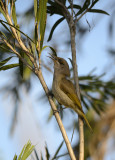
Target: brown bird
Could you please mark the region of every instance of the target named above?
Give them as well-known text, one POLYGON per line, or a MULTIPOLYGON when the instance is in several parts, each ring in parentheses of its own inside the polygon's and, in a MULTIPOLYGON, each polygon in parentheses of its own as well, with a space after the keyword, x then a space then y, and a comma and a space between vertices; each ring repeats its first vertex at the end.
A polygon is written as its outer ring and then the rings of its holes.
POLYGON ((92 129, 82 109, 81 103, 76 93, 76 92, 75 88, 73 84, 69 79, 68 81, 67 77, 70 77, 70 72, 68 63, 63 58, 57 57, 53 55, 52 54, 50 58, 53 60, 54 64, 54 73, 53 78, 52 91, 54 95, 54 96, 60 104, 64 105, 65 107, 73 109, 81 118, 83 118, 90 129, 92 132, 92 129))

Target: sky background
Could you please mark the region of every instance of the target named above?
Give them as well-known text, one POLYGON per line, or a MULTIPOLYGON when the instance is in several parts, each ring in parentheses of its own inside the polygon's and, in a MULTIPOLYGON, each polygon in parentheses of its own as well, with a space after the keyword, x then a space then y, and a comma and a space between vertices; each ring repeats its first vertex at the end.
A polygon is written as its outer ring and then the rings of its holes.
MULTIPOLYGON (((43 100, 39 101, 34 100, 41 96, 38 93, 38 88, 41 94, 42 88, 39 82, 35 76, 30 80, 36 82, 32 84, 32 91, 28 94, 24 87, 21 88, 22 96, 22 102, 19 104, 20 108, 17 119, 17 124, 14 132, 12 136, 10 136, 9 132, 12 120, 13 102, 11 99, 10 95, 4 95, 0 94, 0 154, 0 159, 8 160, 13 159, 14 153, 19 154, 21 150, 25 143, 30 139, 32 142, 32 144, 35 144, 38 152, 42 150, 44 154, 44 145, 46 140, 51 154, 53 154, 56 149, 61 142, 63 137, 59 134, 59 130, 54 117, 52 119, 50 123, 47 123, 47 118, 50 111, 50 107, 48 102, 44 102, 43 100), (41 106, 46 105, 44 110, 41 106)), ((106 72, 105 80, 110 79, 114 72, 115 66, 115 62, 108 54, 106 49, 111 45, 115 44, 114 39, 108 42, 108 23, 110 19, 110 16, 102 15, 91 14, 87 14, 87 15, 83 17, 83 24, 87 26, 86 19, 91 23, 91 29, 84 38, 82 48, 80 51, 79 46, 79 36, 76 41, 77 47, 77 55, 78 71, 79 75, 85 75, 90 72, 93 68, 97 68, 95 72, 98 75, 104 72, 106 72), (107 66, 107 64, 111 66, 110 69, 107 66)), ((62 45, 63 38, 68 38, 65 35, 68 29, 64 21, 59 27, 59 28, 55 30, 53 37, 53 41, 57 41, 60 46, 58 53, 59 56, 63 57, 67 57, 66 59, 70 66, 70 62, 67 58, 72 57, 66 53, 71 51, 69 50, 71 49, 63 47, 63 43, 62 45), (62 41, 59 40, 62 39, 62 41)), ((21 0, 16 2, 17 9, 17 13, 22 13, 29 8, 33 4, 33 0, 27 1, 29 0, 21 0)), ((0 87, 7 83, 12 81, 12 71, 0 72, 0 87)), ((105 10, 111 14, 111 11, 107 4, 108 4, 109 0, 105 1, 101 1, 97 4, 96 8, 101 8, 105 10)), ((48 75, 44 69, 44 76, 48 87, 51 87, 51 83, 53 76, 49 71, 48 75)), ((48 23, 52 22, 50 28, 54 23, 57 17, 56 16, 48 18, 48 23)), ((109 153, 105 158, 105 160, 112 160, 109 153)), ((66 123, 67 117, 66 116, 63 123, 64 123, 66 130, 68 127, 66 123)), ((71 139, 71 135, 72 131, 67 131, 69 139, 71 139)), ((28 32, 29 28, 24 28, 24 31, 29 34, 28 32)), ((73 137, 75 141, 79 137, 73 137)), ((45 61, 50 61, 47 57, 45 61)), ((31 23, 27 26, 30 27, 31 23)), ((33 20, 32 24, 34 26, 33 20)), ((47 41, 44 42, 47 44, 47 41)), ((47 32, 46 35, 47 38, 47 32)), ((53 71, 53 65, 52 68, 53 71)), ((113 156, 113 154, 110 155, 113 156)))

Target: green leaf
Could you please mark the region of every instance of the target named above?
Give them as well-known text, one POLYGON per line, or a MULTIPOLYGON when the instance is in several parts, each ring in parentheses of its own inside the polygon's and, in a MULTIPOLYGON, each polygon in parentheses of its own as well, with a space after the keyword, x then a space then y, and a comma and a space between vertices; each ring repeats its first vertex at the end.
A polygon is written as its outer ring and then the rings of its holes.
POLYGON ((2 3, 4 2, 0 2, 0 10, 1 14, 2 13, 6 20, 7 20, 6 14, 5 13, 2 8, 2 4, 1 3, 2 3))
POLYGON ((0 71, 2 70, 6 70, 17 67, 20 65, 17 63, 15 64, 11 64, 0 67, 0 71))
POLYGON ((62 141, 55 153, 55 154, 52 159, 52 160, 55 159, 56 159, 56 157, 58 154, 63 145, 64 141, 62 141))
POLYGON ((83 3, 83 7, 81 7, 81 9, 77 12, 76 16, 80 15, 82 13, 87 9, 90 4, 90 0, 85 0, 84 5, 83 3))
POLYGON ((39 160, 39 158, 35 148, 34 147, 34 151, 36 159, 37 160, 39 160))
POLYGON ((46 25, 47 11, 47 0, 39 0, 39 10, 41 6, 41 10, 40 14, 41 12, 40 17, 41 17, 40 20, 40 37, 41 35, 40 42, 40 50, 42 48, 44 39, 46 25))
POLYGON ((50 158, 50 156, 47 145, 46 145, 45 149, 46 153, 46 159, 49 160, 50 158))
POLYGON ((13 160, 17 160, 17 156, 16 153, 13 159, 13 160))
POLYGON ((66 17, 63 17, 58 20, 56 22, 53 26, 50 32, 49 37, 47 41, 50 41, 52 37, 53 33, 55 29, 65 18, 66 17))
POLYGON ((17 20, 16 11, 15 4, 12 0, 13 5, 12 12, 12 16, 14 23, 15 26, 17 26, 17 20))
POLYGON ((94 0, 92 3, 90 8, 91 8, 100 0, 94 0))
POLYGON ((34 0, 34 11, 35 17, 35 21, 37 21, 37 17, 38 9, 38 0, 34 0))
POLYGON ((28 141, 27 144, 25 144, 18 158, 18 160, 26 160, 30 154, 31 154, 34 149, 35 146, 30 143, 32 142, 28 141))
POLYGON ((7 37, 1 30, 0 33, 0 38, 2 34, 7 40, 7 37))
POLYGON ((43 160, 43 156, 41 152, 41 159, 39 160, 43 160))
POLYGON ((14 36, 8 27, 2 22, 1 23, 6 30, 14 37, 14 36))
POLYGON ((110 14, 105 11, 98 9, 89 9, 88 12, 99 13, 108 15, 110 14))
MULTIPOLYGON (((24 68, 23 63, 19 58, 19 67, 21 76, 23 79, 23 70, 24 68)), ((20 54, 23 59, 24 57, 24 53, 22 51, 20 54)))
POLYGON ((36 23, 35 26, 35 44, 37 48, 38 36, 38 23, 36 23))
POLYGON ((35 44, 35 42, 27 35, 19 29, 20 28, 16 26, 16 27, 13 25, 9 24, 9 23, 2 20, 0 20, 0 24, 2 22, 9 25, 10 26, 14 28, 21 33, 31 41, 35 44))
MULTIPOLYGON (((24 80, 28 80, 30 77, 32 73, 32 71, 26 66, 24 66, 23 71, 23 78, 24 80)), ((28 56, 24 55, 24 57, 27 63, 31 65, 32 66, 33 65, 28 56)))
POLYGON ((57 55, 56 54, 56 52, 54 48, 50 46, 44 46, 41 50, 39 54, 40 56, 41 54, 44 49, 48 47, 52 50, 53 54, 57 55))
POLYGON ((1 67, 7 63, 7 62, 14 56, 10 57, 0 62, 0 67, 1 67))
MULTIPOLYGON (((81 6, 79 5, 73 5, 73 8, 77 9, 81 9, 81 6)), ((70 5, 66 8, 70 9, 71 7, 71 5, 70 5)))

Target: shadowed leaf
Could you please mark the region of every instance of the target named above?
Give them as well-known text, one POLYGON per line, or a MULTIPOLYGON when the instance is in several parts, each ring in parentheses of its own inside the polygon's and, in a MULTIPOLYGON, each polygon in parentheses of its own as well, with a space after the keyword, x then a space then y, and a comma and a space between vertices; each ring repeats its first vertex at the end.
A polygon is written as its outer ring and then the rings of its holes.
POLYGON ((63 17, 58 20, 56 22, 53 26, 50 32, 49 37, 47 41, 50 41, 52 37, 53 33, 56 28, 65 18, 66 17, 63 17))
POLYGON ((109 15, 107 12, 99 9, 89 9, 88 12, 99 13, 109 15))
POLYGON ((64 141, 62 141, 55 153, 55 154, 52 159, 53 160, 54 158, 55 160, 59 152, 63 145, 64 141))
POLYGON ((12 57, 10 57, 0 62, 0 67, 1 67, 7 63, 12 57))

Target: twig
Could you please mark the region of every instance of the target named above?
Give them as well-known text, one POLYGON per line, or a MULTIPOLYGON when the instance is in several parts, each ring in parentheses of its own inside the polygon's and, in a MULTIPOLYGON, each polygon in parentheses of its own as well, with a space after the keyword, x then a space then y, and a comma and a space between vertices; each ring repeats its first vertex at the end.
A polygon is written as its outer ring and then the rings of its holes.
MULTIPOLYGON (((75 40, 76 30, 76 26, 74 22, 72 15, 69 23, 69 25, 71 38, 71 42, 72 58, 73 67, 74 75, 74 80, 77 94, 81 102, 80 93, 79 83, 78 76, 78 71, 77 67, 76 63, 77 65, 76 54, 76 45, 75 40)), ((79 138, 80 142, 79 153, 79 160, 84 160, 84 134, 83 125, 83 121, 79 116, 79 138)))
POLYGON ((57 0, 54 1, 59 4, 63 9, 63 11, 62 9, 63 14, 68 22, 69 22, 71 16, 69 11, 68 10, 65 5, 57 0))
MULTIPOLYGON (((49 96, 49 91, 47 86, 44 80, 41 70, 41 68, 39 68, 37 62, 36 57, 32 57, 31 54, 29 55, 30 51, 29 50, 24 44, 20 37, 18 35, 15 28, 11 26, 10 27, 15 37, 19 44, 23 51, 24 49, 25 53, 26 54, 28 54, 26 55, 30 57, 29 58, 32 62, 35 68, 35 70, 33 70, 31 66, 27 63, 15 49, 4 39, 4 41, 11 50, 20 58, 23 63, 35 73, 40 81, 45 92, 48 98, 50 104, 52 108, 52 109, 56 111, 57 109, 50 95, 49 96)), ((63 137, 65 141, 69 154, 71 158, 71 160, 76 160, 74 153, 68 138, 64 127, 61 119, 58 112, 55 112, 55 116, 60 129, 63 137)), ((8 13, 6 13, 6 17, 9 24, 13 25, 12 22, 12 21, 8 13)), ((69 13, 66 8, 67 7, 64 7, 66 11, 67 12, 69 13)), ((57 0, 55 0, 59 3, 61 3, 57 0)), ((40 64, 40 60, 39 58, 39 62, 40 64)))
POLYGON ((4 39, 1 39, 5 42, 3 43, 7 43, 5 44, 16 54, 19 58, 30 70, 34 71, 30 64, 28 64, 26 60, 23 58, 21 56, 8 42, 4 39))
MULTIPOLYGON (((70 143, 64 127, 61 119, 58 112, 55 112, 55 117, 59 126, 60 129, 63 137, 65 141, 69 154, 71 158, 71 160, 76 160, 73 150, 70 143)), ((39 79, 41 83, 48 98, 48 99, 53 111, 56 111, 57 109, 50 95, 49 94, 49 90, 44 80, 41 70, 36 70, 36 74, 39 79)))

